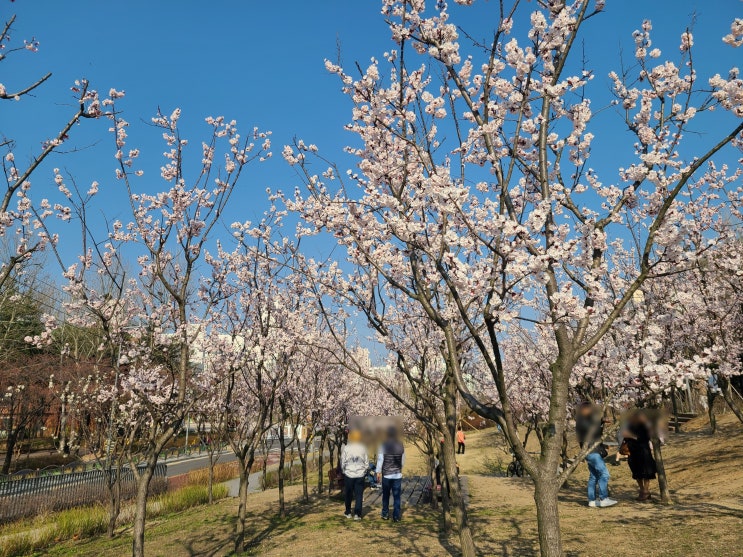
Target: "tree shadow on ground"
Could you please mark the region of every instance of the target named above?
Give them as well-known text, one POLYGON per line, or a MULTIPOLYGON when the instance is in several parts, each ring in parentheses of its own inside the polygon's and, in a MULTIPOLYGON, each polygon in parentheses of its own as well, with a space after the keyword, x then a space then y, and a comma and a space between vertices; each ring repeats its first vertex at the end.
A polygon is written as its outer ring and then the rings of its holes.
MULTIPOLYGON (((273 537, 278 536, 302 525, 304 517, 315 512, 323 512, 323 508, 329 498, 325 495, 311 498, 309 502, 295 501, 287 504, 286 508, 287 512, 285 517, 280 517, 278 513, 278 502, 272 505, 269 512, 247 512, 246 517, 246 529, 243 547, 239 554, 257 552, 264 542, 273 537)), ((237 516, 233 513, 227 513, 219 518, 219 526, 213 530, 214 539, 206 542, 202 539, 188 539, 180 541, 180 545, 190 557, 212 557, 227 553, 231 554, 234 547, 237 516)))
MULTIPOLYGON (((430 556, 431 524, 431 514, 437 512, 432 509, 424 511, 420 509, 414 513, 406 512, 403 508, 403 516, 401 521, 396 523, 391 520, 383 521, 377 516, 369 516, 366 520, 375 520, 375 528, 366 530, 365 536, 369 541, 369 547, 373 548, 381 543, 400 538, 405 540, 405 554, 421 557, 426 557, 430 556), (376 524, 377 519, 380 523, 377 528, 376 524)), ((455 556, 461 555, 459 548, 451 541, 450 536, 443 530, 443 520, 439 515, 436 520, 438 534, 437 539, 442 548, 448 555, 455 556)))

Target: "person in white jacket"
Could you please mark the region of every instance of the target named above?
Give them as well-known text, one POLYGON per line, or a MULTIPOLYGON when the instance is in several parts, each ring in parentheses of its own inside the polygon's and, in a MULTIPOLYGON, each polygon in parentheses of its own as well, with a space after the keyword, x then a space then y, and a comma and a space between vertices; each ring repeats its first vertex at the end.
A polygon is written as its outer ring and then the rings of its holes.
POLYGON ((367 449, 361 441, 361 436, 359 431, 351 430, 348 436, 348 443, 341 448, 341 467, 344 475, 345 499, 345 514, 346 518, 354 518, 354 520, 360 520, 362 515, 362 507, 365 476, 369 462, 367 449), (352 500, 355 500, 354 515, 351 514, 351 506, 352 500))

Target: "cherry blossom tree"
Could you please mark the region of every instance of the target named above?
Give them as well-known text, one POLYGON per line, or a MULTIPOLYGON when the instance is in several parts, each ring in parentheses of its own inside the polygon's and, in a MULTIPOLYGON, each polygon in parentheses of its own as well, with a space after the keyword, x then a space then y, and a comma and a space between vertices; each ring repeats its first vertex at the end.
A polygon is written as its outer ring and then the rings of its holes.
MULTIPOLYGON (((349 392, 349 384, 338 372, 338 367, 329 363, 325 356, 326 350, 322 349, 322 335, 317 333, 318 340, 306 339, 304 346, 300 347, 299 366, 295 365, 296 379, 286 384, 293 387, 288 395, 295 423, 302 426, 303 433, 297 444, 297 454, 300 460, 304 500, 309 501, 308 461, 318 433, 334 426, 341 427, 336 418, 337 410, 348 407, 343 397, 349 392)), ((323 330, 320 322, 309 325, 309 330, 319 333, 323 330)), ((318 457, 319 474, 322 478, 322 463, 318 457)))
MULTIPOLYGON (((334 362, 362 380, 370 387, 385 396, 359 397, 362 401, 372 399, 383 404, 396 403, 396 415, 413 417, 425 430, 424 436, 431 441, 431 464, 437 455, 443 462, 443 469, 450 490, 443 490, 443 511, 446 525, 450 520, 449 492, 455 509, 456 525, 463 551, 475 551, 464 499, 461 495, 454 449, 457 414, 457 389, 451 370, 442 354, 445 343, 440 331, 418 307, 394 289, 373 282, 371 274, 363 270, 346 277, 338 265, 332 264, 327 268, 309 260, 304 266, 304 272, 316 289, 319 308, 334 344, 329 345, 328 351, 334 362), (390 352, 389 373, 374 372, 370 367, 368 359, 351 342, 351 325, 349 318, 354 312, 364 316, 375 333, 375 340, 390 352)), ((464 359, 469 355, 466 347, 467 341, 462 338, 459 355, 464 359)), ((388 411, 379 411, 381 416, 388 411)))
MULTIPOLYGON (((1 162, 7 187, 0 198, 0 238, 8 241, 15 249, 0 262, 0 290, 12 274, 15 268, 27 261, 36 253, 49 248, 55 248, 59 240, 58 235, 49 231, 47 224, 49 217, 55 216, 64 221, 69 220, 71 215, 70 208, 64 203, 55 203, 47 196, 34 200, 31 178, 43 163, 67 141, 74 127, 84 120, 95 119, 105 115, 98 93, 90 87, 87 80, 76 81, 72 89, 76 108, 67 122, 62 125, 55 137, 44 140, 39 151, 26 163, 16 159, 16 141, 10 137, 0 138, 0 147, 3 151, 1 162)), ((12 42, 12 34, 15 15, 4 24, 0 33, 0 63, 21 52, 37 52, 40 43, 34 38, 24 41, 22 45, 12 42)), ((0 83, 0 102, 17 102, 34 93, 51 77, 52 73, 47 73, 33 83, 13 86, 0 83)), ((70 196, 69 190, 57 181, 60 192, 66 197, 70 196)))
POLYGON ((123 488, 122 480, 132 447, 136 447, 135 439, 137 431, 123 415, 115 413, 117 401, 114 380, 115 374, 107 364, 107 354, 99 352, 89 359, 65 357, 68 363, 78 369, 76 377, 68 378, 56 374, 49 378, 49 389, 60 403, 60 451, 70 447, 74 449, 82 448, 91 455, 103 474, 104 485, 108 493, 108 518, 107 537, 114 537, 123 499, 132 494, 123 488))
POLYGON ((707 381, 712 377, 720 386, 728 403, 738 416, 739 412, 729 389, 729 378, 741 374, 740 273, 738 264, 740 257, 739 239, 730 234, 727 239, 718 235, 718 243, 690 269, 670 271, 668 275, 649 284, 635 300, 618 330, 625 328, 624 335, 617 335, 624 349, 628 383, 639 386, 648 397, 659 397, 692 381, 707 381))
MULTIPOLYGON (((735 69, 720 68, 700 77, 692 54, 694 39, 689 30, 681 30, 675 61, 660 61, 661 51, 653 47, 649 20, 635 33, 635 66, 619 72, 584 67, 575 50, 583 26, 600 21, 604 1, 546 2, 531 6, 532 14, 522 14, 523 3, 481 4, 488 17, 497 20, 492 42, 464 47, 445 3, 428 6, 421 0, 384 0, 383 11, 396 45, 380 61, 375 58, 357 79, 329 60, 325 66, 339 77, 354 106, 349 128, 361 142, 347 150, 359 159, 358 170, 343 174, 332 164, 320 175, 308 163, 318 149, 300 142, 284 148, 284 158, 304 174, 306 188, 286 204, 305 218, 301 233, 331 232, 367 280, 361 296, 370 299, 388 286, 418 305, 444 337, 446 360, 461 395, 472 409, 502 425, 515 453, 534 482, 541 555, 562 555, 557 493, 576 465, 559 468, 573 374, 583 359, 606 337, 641 287, 669 266, 692 265, 714 241, 711 223, 733 195, 741 170, 732 170, 717 157, 732 156, 742 145, 743 84, 735 69), (531 456, 521 441, 508 388, 502 344, 513 326, 545 326, 556 348, 548 365, 549 397, 540 455, 531 456), (466 331, 495 385, 497 397, 493 400, 468 386, 460 359, 460 330, 466 331), (626 142, 633 150, 617 168, 592 168, 591 150, 602 146, 602 133, 626 142), (594 78, 607 76, 614 94, 615 127, 596 119, 594 78), (687 129, 702 124, 710 111, 718 110, 715 139, 689 141, 687 129), (513 22, 531 21, 524 33, 513 22)), ((740 23, 736 20, 725 42, 739 47, 740 23)))
POLYGON ((204 330, 209 310, 216 302, 208 289, 200 288, 199 262, 203 261, 206 243, 217 224, 245 167, 251 162, 265 158, 270 144, 267 134, 254 130, 247 138, 239 135, 235 122, 219 117, 205 119, 211 131, 198 153, 200 163, 194 175, 187 171, 187 140, 181 137, 178 125, 180 109, 167 116, 160 112, 151 122, 162 134, 168 148, 160 174, 168 189, 156 194, 138 193, 136 179, 144 173, 135 166, 140 151, 126 148, 128 124, 114 108, 120 93, 113 91, 106 103, 111 107, 113 132, 117 159, 116 177, 126 187, 132 215, 130 223, 113 222, 108 241, 100 251, 91 247, 64 273, 70 282, 68 289, 76 305, 67 310, 100 325, 121 349, 118 365, 124 366, 114 387, 118 413, 126 418, 137 436, 129 451, 130 466, 138 482, 133 538, 133 556, 143 557, 147 494, 162 450, 178 431, 196 402, 214 382, 208 370, 197 374, 192 359, 204 330), (121 295, 113 298, 98 287, 98 277, 120 277, 124 254, 135 257, 137 274, 117 282, 121 295), (222 162, 215 154, 224 144, 222 162))
POLYGON ((232 225, 236 246, 231 251, 220 244, 217 251, 207 257, 212 269, 211 276, 205 284, 208 290, 216 292, 218 301, 210 312, 210 333, 215 339, 212 350, 219 354, 222 368, 219 374, 227 385, 223 393, 211 393, 222 397, 219 402, 226 415, 228 442, 240 464, 239 502, 234 551, 243 551, 249 476, 258 450, 267 433, 276 423, 275 419, 280 397, 288 412, 291 405, 287 392, 289 382, 300 380, 296 374, 290 379, 293 362, 298 350, 298 341, 303 335, 314 334, 306 317, 312 309, 301 305, 303 288, 301 280, 291 272, 292 246, 275 236, 274 231, 281 227, 281 215, 270 210, 259 224, 237 223, 232 225))
MULTIPOLYGON (((76 82, 72 88, 75 109, 66 123, 61 122, 57 134, 44 140, 27 162, 20 154, 15 138, 6 136, 0 138, 1 164, 7 186, 0 197, 0 238, 5 248, 0 263, 0 291, 6 293, 18 288, 28 277, 23 276, 34 255, 46 251, 56 252, 59 236, 49 230, 49 219, 54 216, 64 221, 70 220, 71 212, 66 203, 70 191, 61 184, 57 184, 63 197, 61 202, 55 202, 51 195, 38 187, 32 188, 32 178, 38 175, 39 168, 68 141, 74 128, 84 120, 95 119, 105 115, 97 93, 85 79, 76 82)), ((11 389, 4 393, 6 402, 13 400, 11 407, 17 410, 35 407, 42 410, 49 393, 39 385, 46 385, 48 379, 33 378, 26 373, 13 378, 12 386, 5 382, 4 387, 11 389), (34 401, 30 400, 31 393, 36 393, 34 401)), ((34 37, 21 43, 13 38, 13 26, 16 19, 13 15, 0 27, 0 64, 9 57, 38 51, 40 44, 34 37)), ((24 102, 26 98, 37 94, 53 74, 47 73, 31 83, 16 84, 0 83, 0 101, 8 104, 24 102)), ((15 412, 13 424, 20 425, 27 421, 15 412)), ((13 427, 8 455, 12 455, 12 446, 16 433, 13 427)), ((6 471, 10 464, 8 459, 2 469, 6 471)))

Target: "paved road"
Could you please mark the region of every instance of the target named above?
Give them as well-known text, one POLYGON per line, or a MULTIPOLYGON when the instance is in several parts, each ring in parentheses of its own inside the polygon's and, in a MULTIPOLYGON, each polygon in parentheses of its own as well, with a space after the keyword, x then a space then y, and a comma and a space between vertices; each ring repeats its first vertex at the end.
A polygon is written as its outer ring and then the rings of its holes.
MULTIPOLYGON (((208 467, 209 461, 208 455, 202 453, 202 455, 184 459, 164 461, 167 466, 167 477, 171 477, 187 473, 188 472, 208 467)), ((234 453, 230 450, 222 453, 217 460, 217 463, 226 463, 236 460, 234 453)))
MULTIPOLYGON (((175 459, 170 459, 166 461, 162 460, 167 466, 167 477, 171 477, 186 473, 195 470, 206 468, 209 462, 208 455, 203 454, 198 456, 175 459)), ((231 449, 227 449, 221 453, 216 463, 227 463, 237 460, 231 449)), ((268 451, 271 454, 278 454, 280 448, 274 447, 268 451)), ((256 461, 262 457, 262 453, 256 453, 256 461)), ((304 442, 300 442, 300 447, 304 447, 304 442)), ((287 458, 290 449, 288 447, 287 452, 287 458)))

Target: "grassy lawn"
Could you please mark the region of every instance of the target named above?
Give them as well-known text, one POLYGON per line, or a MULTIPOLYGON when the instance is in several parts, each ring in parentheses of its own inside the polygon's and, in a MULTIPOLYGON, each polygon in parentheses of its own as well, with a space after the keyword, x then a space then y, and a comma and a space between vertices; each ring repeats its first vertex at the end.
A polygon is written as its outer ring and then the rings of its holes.
MULTIPOLYGON (((562 529, 567 555, 614 556, 740 556, 743 550, 743 427, 729 416, 722 416, 719 434, 710 437, 702 420, 688 426, 689 432, 670 437, 664 453, 675 503, 672 507, 635 502, 635 487, 626 464, 610 468, 612 494, 621 504, 609 509, 591 509, 586 506, 584 489, 588 471, 582 465, 561 494, 562 529)), ((369 513, 361 523, 343 518, 340 498, 314 497, 310 503, 301 503, 301 486, 287 488, 288 518, 277 519, 276 490, 250 495, 248 523, 250 546, 245 555, 298 555, 302 557, 348 555, 402 555, 433 556, 456 555, 456 538, 440 534, 439 514, 427 507, 408 508, 400 525, 380 520, 378 507, 364 509, 369 513)), ((470 493, 470 509, 478 552, 482 555, 530 556, 536 554, 536 519, 529 479, 505 478, 490 474, 499 458, 507 465, 511 455, 497 447, 500 441, 493 430, 468 435, 467 454, 459 457, 462 474, 467 476, 470 493)), ((228 498, 211 506, 204 506, 151 520, 148 531, 148 555, 165 557, 231 555, 236 501, 228 498)), ((122 531, 115 540, 102 539, 61 543, 42 554, 51 556, 116 557, 130 554, 130 531, 122 531)), ((418 466, 417 457, 411 454, 411 465, 418 466)))

